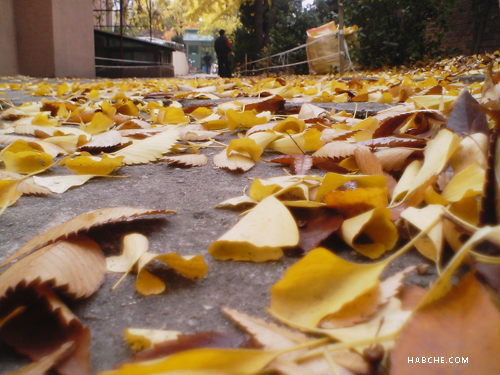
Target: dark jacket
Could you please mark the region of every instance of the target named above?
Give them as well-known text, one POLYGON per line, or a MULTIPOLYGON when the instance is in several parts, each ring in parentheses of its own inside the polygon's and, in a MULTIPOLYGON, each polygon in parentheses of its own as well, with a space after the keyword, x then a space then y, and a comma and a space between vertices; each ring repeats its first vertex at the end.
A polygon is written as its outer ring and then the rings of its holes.
POLYGON ((231 45, 228 38, 225 35, 221 36, 215 40, 214 45, 215 51, 218 56, 222 56, 229 55, 229 54, 232 50, 231 45))

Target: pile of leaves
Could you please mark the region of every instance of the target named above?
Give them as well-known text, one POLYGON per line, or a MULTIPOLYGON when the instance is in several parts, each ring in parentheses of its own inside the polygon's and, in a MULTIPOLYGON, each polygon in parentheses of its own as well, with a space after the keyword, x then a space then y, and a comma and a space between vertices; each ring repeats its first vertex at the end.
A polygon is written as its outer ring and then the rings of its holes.
MULTIPOLYGON (((0 202, 2 213, 14 204, 22 204, 23 194, 61 194, 98 178, 116 178, 116 171, 129 165, 162 162, 202 168, 208 161, 203 149, 217 147, 222 149, 211 161, 216 167, 242 174, 262 162, 290 165, 290 172, 268 179, 254 178, 247 194, 220 202, 217 207, 245 207, 240 222, 210 245, 208 252, 214 259, 259 262, 275 260, 292 251, 304 254, 271 289, 270 315, 282 324, 277 325, 224 306, 223 312, 249 335, 220 332, 183 333, 174 331, 128 329, 124 335, 137 353, 132 360, 105 374, 249 374, 274 373, 283 374, 456 373, 497 374, 500 362, 494 350, 499 346, 500 313, 498 305, 499 201, 497 142, 500 129, 500 75, 497 56, 491 55, 490 64, 476 67, 487 79, 467 86, 456 80, 457 70, 442 68, 404 76, 386 74, 375 79, 342 79, 301 77, 219 80, 138 80, 82 83, 77 81, 52 82, 23 79, 0 85, 5 90, 24 90, 44 99, 16 107, 8 98, 2 99, 0 202), (439 275, 427 289, 403 283, 407 273, 426 271, 415 264, 381 281, 381 274, 395 259, 414 248, 435 265, 439 275), (324 110, 324 103, 375 102, 388 104, 388 109, 362 119, 344 112, 324 110), (321 245, 333 235, 367 259, 362 264, 347 261, 321 245), (227 131, 236 135, 225 145, 214 138, 227 131), (199 98, 212 100, 211 104, 193 104, 199 98)), ((88 374, 90 332, 58 297, 87 298, 101 286, 106 272, 137 273, 136 288, 141 295, 162 294, 166 285, 145 266, 157 258, 188 279, 203 278, 209 270, 202 255, 155 254, 148 251, 148 238, 135 232, 124 237, 122 255, 106 258, 98 243, 86 236, 88 229, 148 215, 172 214, 176 211, 129 207, 102 208, 76 217, 31 239, 1 264, 0 280, 0 340, 34 361, 18 374, 42 374, 52 369, 62 374, 88 374)))

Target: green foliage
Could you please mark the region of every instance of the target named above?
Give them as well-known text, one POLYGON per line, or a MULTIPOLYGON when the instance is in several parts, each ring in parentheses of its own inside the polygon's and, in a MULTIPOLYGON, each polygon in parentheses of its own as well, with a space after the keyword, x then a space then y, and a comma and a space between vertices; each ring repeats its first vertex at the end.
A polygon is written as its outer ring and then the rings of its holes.
POLYGON ((449 0, 352 0, 344 2, 346 21, 351 25, 358 25, 359 29, 357 35, 358 41, 353 53, 357 62, 366 67, 377 68, 386 65, 396 65, 415 62, 427 58, 435 56, 440 52, 440 47, 447 25, 448 18, 454 8, 454 2, 449 0), (427 28, 432 23, 437 30, 433 39, 427 37, 427 28))
MULTIPOLYGON (((240 8, 240 18, 241 26, 234 33, 234 45, 235 59, 238 65, 242 65, 247 54, 248 62, 289 50, 305 43, 307 38, 306 31, 331 21, 337 17, 333 11, 336 1, 315 0, 314 4, 306 9, 302 8, 302 0, 272 0, 261 21, 264 43, 259 45, 256 36, 257 12, 255 2, 244 3, 240 8)), ((276 57, 270 63, 276 65, 286 63, 290 64, 307 60, 305 48, 287 55, 279 61, 276 57)), ((307 73, 308 69, 307 63, 294 66, 293 71, 298 74, 307 73)), ((265 66, 266 61, 254 67, 257 68, 265 66)))

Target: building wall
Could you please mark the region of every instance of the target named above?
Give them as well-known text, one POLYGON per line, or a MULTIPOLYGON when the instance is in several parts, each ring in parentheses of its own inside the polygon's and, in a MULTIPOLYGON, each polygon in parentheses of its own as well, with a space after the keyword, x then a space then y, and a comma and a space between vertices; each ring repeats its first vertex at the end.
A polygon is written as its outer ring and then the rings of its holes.
MULTIPOLYGON (((492 52, 500 49, 500 8, 496 1, 490 1, 490 6, 483 20, 478 18, 474 9, 473 0, 456 0, 456 8, 453 14, 450 18, 450 29, 446 34, 446 39, 441 47, 447 48, 455 52, 468 55, 477 53, 492 52), (481 24, 484 20, 484 33, 478 33, 481 29, 481 24)), ((433 35, 435 30, 432 26, 429 30, 429 35, 433 35)))
POLYGON ((1 7, 0 16, 0 75, 15 74, 49 77, 70 77, 91 78, 95 76, 93 29, 92 0, 0 0, 1 7))
POLYGON ((14 10, 13 0, 0 0, 1 11, 0 12, 0 76, 18 75, 17 59, 17 55, 16 32, 13 14, 14 10))

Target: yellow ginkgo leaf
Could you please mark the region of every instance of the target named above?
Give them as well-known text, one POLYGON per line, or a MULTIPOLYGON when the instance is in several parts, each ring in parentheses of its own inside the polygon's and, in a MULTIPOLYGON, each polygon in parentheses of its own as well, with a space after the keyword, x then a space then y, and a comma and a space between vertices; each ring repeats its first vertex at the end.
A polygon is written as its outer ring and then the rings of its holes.
POLYGON ((11 180, 3 179, 0 182, 0 211, 5 207, 13 205, 21 196, 23 194, 17 190, 17 186, 22 179, 11 180))
POLYGON ((100 99, 100 95, 99 90, 95 89, 92 89, 89 93, 88 95, 87 93, 87 98, 91 100, 96 101, 100 99))
POLYGON ((372 210, 351 218, 344 221, 340 229, 340 234, 343 240, 350 246, 362 254, 372 259, 377 259, 387 251, 391 249, 396 245, 398 238, 398 232, 396 227, 391 220, 391 214, 390 210, 384 207, 379 207, 372 210))
POLYGON ((99 134, 109 130, 114 124, 114 121, 109 117, 101 112, 97 112, 93 117, 90 123, 85 129, 85 131, 89 134, 99 134))
POLYGON ((303 132, 306 128, 306 126, 305 122, 297 119, 298 118, 292 117, 290 116, 273 127, 273 130, 277 132, 285 132, 291 134, 295 134, 303 132))
POLYGON ((450 157, 450 164, 456 174, 472 163, 479 163, 482 169, 487 169, 487 157, 489 138, 486 134, 480 133, 475 133, 468 136, 463 139, 453 155, 450 157))
POLYGON ((250 157, 253 161, 258 162, 263 152, 263 148, 259 145, 251 138, 242 138, 236 139, 231 141, 226 151, 227 156, 229 156, 234 152, 245 155, 250 157))
POLYGON ((123 166, 123 156, 119 156, 115 157, 104 154, 102 158, 94 157, 86 152, 82 152, 82 154, 71 159, 65 159, 64 164, 68 169, 79 175, 86 175, 90 174, 97 175, 108 175, 117 168, 123 166))
POLYGON ((387 207, 388 203, 388 188, 374 187, 362 188, 364 187, 359 187, 353 190, 335 191, 330 192, 324 197, 323 201, 327 207, 333 208, 339 211, 345 218, 349 218, 378 207, 387 207))
POLYGON ((253 375, 258 373, 280 354, 280 351, 270 351, 250 349, 233 349, 203 348, 184 351, 163 358, 148 361, 131 363, 126 364, 115 370, 100 373, 99 375, 135 375, 139 374, 146 375, 162 374, 167 375, 178 375, 182 374, 189 375, 253 375))
POLYGON ((344 175, 331 172, 326 174, 318 190, 316 197, 316 201, 322 202, 327 194, 337 189, 346 183, 350 181, 354 181, 357 188, 387 188, 387 180, 384 176, 380 175, 344 175))
POLYGON ((112 106, 107 100, 104 100, 101 106, 102 110, 103 113, 108 116, 112 116, 116 114, 117 111, 116 107, 112 106))
POLYGON ((144 295, 161 294, 165 289, 165 283, 157 277, 150 273, 145 267, 148 264, 154 260, 158 259, 164 262, 176 271, 189 279, 196 279, 204 277, 208 271, 208 267, 201 255, 191 256, 181 256, 173 252, 166 254, 155 254, 147 252, 140 257, 138 265, 138 273, 136 285, 136 288, 138 292, 144 295))
POLYGON ((156 117, 156 122, 160 124, 167 125, 174 125, 184 123, 188 123, 189 119, 185 115, 182 109, 170 106, 172 107, 163 108, 159 109, 158 113, 156 117))
POLYGON ((449 108, 450 104, 457 100, 456 96, 438 95, 423 95, 419 96, 415 95, 408 100, 414 102, 417 108, 426 109, 430 109, 443 110, 449 108))
POLYGON ((486 177, 485 172, 477 163, 470 164, 459 172, 455 174, 451 181, 447 185, 441 195, 445 199, 450 202, 455 202, 459 201, 465 197, 468 197, 482 194, 486 177))
POLYGON ((44 126, 57 126, 57 119, 49 119, 47 115, 42 113, 40 113, 33 118, 32 123, 33 125, 44 126))
POLYGON ((267 146, 267 148, 272 149, 287 155, 292 155, 303 154, 306 148, 306 144, 305 133, 303 132, 301 133, 283 137, 274 141, 267 146))
MULTIPOLYGON (((435 226, 426 233, 426 235, 416 240, 415 246, 421 254, 437 263, 440 261, 443 244, 443 225, 442 220, 439 220, 435 226)), ((413 225, 420 230, 426 229, 430 223, 437 219, 443 212, 442 205, 430 205, 420 209, 410 207, 406 209, 401 213, 401 217, 413 225)))
POLYGON ((253 133, 247 136, 248 138, 252 139, 259 145, 263 148, 265 148, 271 143, 277 139, 281 137, 281 135, 275 133, 274 131, 269 130, 267 131, 261 131, 253 133))
POLYGON ((393 191, 393 202, 403 198, 410 189, 415 178, 421 169, 423 164, 419 160, 415 160, 407 166, 404 172, 393 191))
POLYGON ((229 121, 228 127, 233 133, 236 128, 250 128, 257 125, 265 124, 268 120, 266 116, 261 114, 257 116, 254 111, 250 111, 238 112, 233 109, 227 109, 226 115, 229 121))
POLYGON ((122 114, 124 115, 135 116, 139 116, 139 110, 135 104, 132 101, 128 100, 123 104, 121 105, 117 108, 117 112, 122 114))
POLYGON ((269 196, 261 202, 232 228, 216 241, 209 246, 209 253, 216 259, 225 260, 232 259, 242 261, 247 261, 262 262, 281 258, 283 254, 282 248, 297 246, 299 239, 299 234, 297 225, 293 217, 286 207, 273 196, 269 196))
POLYGON ((34 151, 21 151, 16 153, 9 151, 5 151, 3 154, 3 161, 5 165, 7 170, 11 172, 23 174, 28 174, 36 172, 41 171, 48 168, 52 164, 53 160, 52 156, 44 152, 34 151))
POLYGON ((147 252, 149 244, 147 237, 139 233, 132 233, 123 237, 123 251, 121 255, 106 258, 106 264, 107 270, 111 272, 124 273, 129 272, 134 265, 145 252, 147 252))
POLYGON ((205 107, 198 107, 189 115, 193 116, 196 120, 206 119, 205 118, 214 114, 215 113, 211 110, 205 107))
POLYGON ((216 120, 213 120, 205 122, 203 124, 204 127, 209 130, 215 130, 224 129, 229 127, 229 123, 228 120, 220 119, 216 120))
MULTIPOLYGON (((460 137, 449 130, 443 129, 438 133, 434 139, 428 142, 424 153, 425 157, 424 163, 409 186, 408 191, 406 195, 407 197, 432 177, 438 174, 443 170, 451 156, 459 145, 461 140, 460 137)), ((394 192, 392 197, 396 197, 395 192, 394 192)))
POLYGON ((128 328, 124 330, 125 339, 128 343, 133 351, 141 351, 150 348, 154 345, 160 343, 171 340, 175 340, 182 333, 179 331, 148 329, 128 328))
POLYGON ((357 264, 344 260, 325 248, 317 248, 293 265, 285 272, 284 277, 271 287, 271 294, 270 313, 279 320, 295 326, 305 327, 314 329, 324 317, 340 310, 342 306, 367 292, 379 284, 379 277, 386 265, 386 261, 369 264, 357 264))

